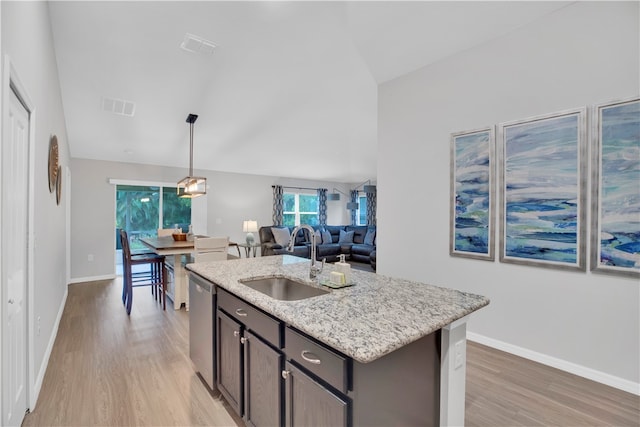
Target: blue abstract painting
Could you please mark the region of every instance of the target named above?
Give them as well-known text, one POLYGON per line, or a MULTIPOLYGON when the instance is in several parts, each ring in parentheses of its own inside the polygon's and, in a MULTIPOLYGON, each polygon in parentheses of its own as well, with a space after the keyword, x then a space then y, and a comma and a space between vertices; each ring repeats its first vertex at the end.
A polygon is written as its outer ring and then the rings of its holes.
POLYGON ((581 185, 583 158, 584 112, 579 111, 500 126, 503 145, 503 178, 501 186, 502 207, 501 212, 502 229, 501 244, 501 261, 513 262, 526 261, 522 263, 584 269, 584 255, 581 248, 583 237, 581 219, 582 201, 586 195, 581 185))
POLYGON ((451 254, 490 260, 494 260, 493 241, 492 237, 493 207, 493 156, 494 136, 493 129, 484 129, 478 131, 462 132, 453 134, 451 139, 452 169, 452 205, 451 254))
POLYGON ((599 177, 594 199, 594 209, 592 213, 598 220, 594 230, 596 237, 591 244, 597 252, 594 268, 640 273, 640 101, 633 101, 606 106, 598 108, 598 139, 595 149, 600 158, 595 157, 594 165, 599 167, 599 177))

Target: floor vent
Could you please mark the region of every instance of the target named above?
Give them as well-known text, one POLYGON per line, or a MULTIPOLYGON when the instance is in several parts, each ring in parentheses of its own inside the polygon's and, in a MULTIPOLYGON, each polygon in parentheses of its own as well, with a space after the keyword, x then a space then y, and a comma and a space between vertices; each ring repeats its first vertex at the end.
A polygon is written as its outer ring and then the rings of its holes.
POLYGON ((210 41, 192 34, 186 33, 183 41, 180 46, 183 50, 194 53, 208 54, 212 53, 216 46, 213 42, 210 41))
POLYGON ((102 100, 102 110, 108 112, 129 117, 133 117, 135 113, 135 103, 130 101, 119 99, 103 97, 102 100))

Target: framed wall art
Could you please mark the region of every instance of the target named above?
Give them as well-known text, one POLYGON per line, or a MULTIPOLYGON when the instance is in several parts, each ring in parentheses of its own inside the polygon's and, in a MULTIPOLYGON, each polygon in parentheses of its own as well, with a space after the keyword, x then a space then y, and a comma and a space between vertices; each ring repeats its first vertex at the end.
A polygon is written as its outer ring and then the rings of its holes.
POLYGON ((595 106, 592 110, 592 160, 591 261, 591 270, 635 277, 640 277, 640 99, 621 101, 595 106))
POLYGON ((499 186, 500 208, 500 262, 586 271, 586 265, 586 163, 586 109, 578 109, 501 124, 499 130, 500 182, 499 186))
POLYGON ((493 232, 495 197, 494 162, 495 148, 494 127, 455 133, 451 134, 450 151, 451 164, 450 203, 450 255, 493 261, 495 257, 494 252, 493 232))

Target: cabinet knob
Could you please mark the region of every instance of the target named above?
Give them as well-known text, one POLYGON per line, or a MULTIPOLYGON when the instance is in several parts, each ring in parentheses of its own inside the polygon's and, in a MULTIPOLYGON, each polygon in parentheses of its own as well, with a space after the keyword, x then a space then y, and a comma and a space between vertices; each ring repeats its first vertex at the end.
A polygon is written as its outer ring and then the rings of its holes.
POLYGON ((233 333, 234 337, 238 337, 240 334, 240 332, 238 331, 233 331, 233 333))
POLYGON ((248 341, 248 338, 246 337, 241 337, 240 340, 241 343, 244 344, 248 341))
POLYGON ((281 373, 283 379, 288 379, 290 374, 290 371, 286 370, 283 370, 281 373))

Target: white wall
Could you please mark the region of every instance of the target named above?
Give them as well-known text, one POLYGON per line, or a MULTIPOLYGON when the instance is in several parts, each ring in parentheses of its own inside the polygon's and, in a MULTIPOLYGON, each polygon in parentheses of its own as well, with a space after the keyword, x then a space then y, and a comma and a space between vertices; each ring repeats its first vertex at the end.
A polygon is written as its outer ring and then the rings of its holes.
POLYGON ((35 372, 31 372, 32 395, 41 383, 49 353, 55 337, 56 323, 66 296, 66 226, 65 222, 67 193, 62 195, 63 199, 61 205, 56 204, 55 194, 50 193, 48 187, 48 151, 50 135, 57 135, 59 146, 59 162, 64 166, 69 165, 69 152, 55 55, 49 18, 48 4, 44 2, 1 2, 2 57, 9 55, 20 80, 34 105, 36 113, 35 134, 34 231, 35 240, 34 259, 34 302, 33 311, 27 314, 32 328, 40 317, 40 334, 35 334, 33 346, 30 350, 33 357, 35 372))
POLYGON ((474 129, 516 119, 638 95, 640 82, 638 2, 578 2, 506 36, 384 84, 379 87, 378 216, 379 241, 378 272, 485 295, 491 299, 491 305, 472 315, 469 330, 481 339, 531 355, 628 390, 638 390, 640 350, 639 310, 640 284, 638 280, 580 272, 571 272, 449 257, 449 138, 451 132, 474 129))
MULTIPOLYGON (((72 176, 71 238, 71 281, 80 281, 113 276, 115 272, 114 259, 115 237, 115 197, 114 186, 109 183, 109 179, 133 180, 175 183, 185 175, 187 169, 73 158, 71 162, 72 176), (88 261, 89 254, 93 255, 93 262, 88 261)), ((242 232, 243 220, 256 219, 259 226, 272 225, 272 185, 317 188, 337 188, 347 193, 347 187, 343 184, 255 175, 200 170, 193 173, 206 177, 209 188, 206 196, 207 212, 206 230, 195 229, 195 233, 205 233, 211 236, 229 236, 232 241, 243 242, 246 234, 242 232)), ((349 220, 346 209, 346 199, 337 202, 328 202, 328 224, 347 224, 349 220)))

